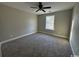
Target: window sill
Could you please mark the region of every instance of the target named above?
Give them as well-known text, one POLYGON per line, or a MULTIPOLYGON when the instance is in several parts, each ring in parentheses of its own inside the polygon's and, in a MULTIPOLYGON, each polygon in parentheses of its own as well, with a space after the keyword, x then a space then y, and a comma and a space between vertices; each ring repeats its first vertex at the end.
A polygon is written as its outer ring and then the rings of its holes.
POLYGON ((49 29, 44 29, 47 31, 53 31, 55 30, 49 29))

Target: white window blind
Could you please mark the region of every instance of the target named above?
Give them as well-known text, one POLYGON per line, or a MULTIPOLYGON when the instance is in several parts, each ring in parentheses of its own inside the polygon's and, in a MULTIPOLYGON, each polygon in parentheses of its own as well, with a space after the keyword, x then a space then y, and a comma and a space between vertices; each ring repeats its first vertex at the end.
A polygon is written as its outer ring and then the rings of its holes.
POLYGON ((54 30, 54 21, 55 15, 50 15, 52 16, 46 16, 46 24, 45 29, 52 30, 54 30))

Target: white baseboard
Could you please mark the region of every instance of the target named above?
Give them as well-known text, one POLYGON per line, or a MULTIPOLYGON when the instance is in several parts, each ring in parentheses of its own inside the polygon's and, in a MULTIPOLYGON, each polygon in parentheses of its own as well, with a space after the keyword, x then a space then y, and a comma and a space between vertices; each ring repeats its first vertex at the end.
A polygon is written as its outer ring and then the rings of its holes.
POLYGON ((13 38, 0 42, 0 58, 2 56, 1 45, 4 43, 15 40, 23 37, 26 36, 36 33, 34 32, 32 33, 31 33, 23 35, 13 38))
POLYGON ((68 37, 56 34, 52 34, 44 32, 39 31, 41 32, 38 33, 45 33, 46 34, 55 36, 68 39, 68 37))
POLYGON ((18 39, 31 34, 36 33, 34 32, 32 33, 31 33, 23 35, 13 38, 0 42, 0 44, 1 44, 14 40, 18 39))
POLYGON ((54 34, 53 35, 64 38, 68 39, 68 37, 60 35, 54 34))

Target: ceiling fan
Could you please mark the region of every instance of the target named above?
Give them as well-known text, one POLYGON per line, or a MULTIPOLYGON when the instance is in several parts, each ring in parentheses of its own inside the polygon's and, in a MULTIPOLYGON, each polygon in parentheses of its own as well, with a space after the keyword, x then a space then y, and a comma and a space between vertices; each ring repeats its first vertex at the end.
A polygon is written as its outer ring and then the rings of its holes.
POLYGON ((52 6, 47 7, 43 7, 43 6, 42 2, 39 2, 38 7, 32 7, 30 8, 39 9, 35 11, 37 12, 40 11, 47 12, 43 9, 50 9, 51 7, 52 6))

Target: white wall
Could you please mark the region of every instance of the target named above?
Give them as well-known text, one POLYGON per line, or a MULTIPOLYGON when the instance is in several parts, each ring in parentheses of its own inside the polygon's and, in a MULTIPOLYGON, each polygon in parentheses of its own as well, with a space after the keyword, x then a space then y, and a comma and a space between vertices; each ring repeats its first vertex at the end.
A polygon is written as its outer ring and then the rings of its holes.
POLYGON ((38 18, 38 32, 41 32, 49 34, 58 36, 66 38, 69 38, 70 26, 71 26, 72 16, 72 9, 68 9, 70 10, 65 10, 56 12, 49 14, 51 13, 47 14, 39 15, 38 18), (45 24, 46 16, 50 16, 48 15, 55 15, 55 23, 54 21, 55 26, 55 30, 52 31, 48 30, 45 29, 45 24))
POLYGON ((70 43, 73 53, 75 56, 79 56, 79 3, 75 5, 73 11, 73 17, 71 30, 70 39, 70 43))
POLYGON ((0 42, 3 41, 13 38, 23 35, 37 32, 37 16, 33 14, 26 12, 13 8, 0 4, 0 42))

